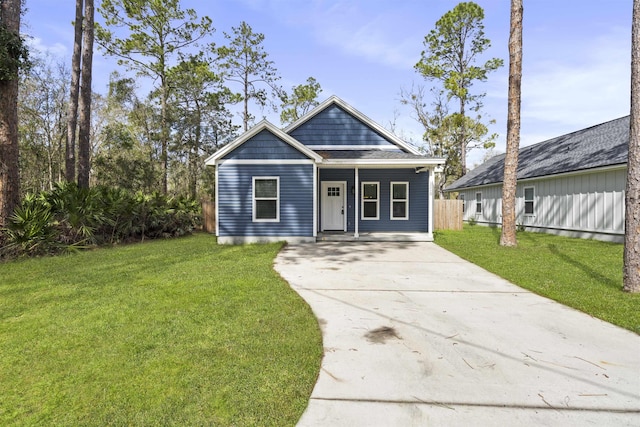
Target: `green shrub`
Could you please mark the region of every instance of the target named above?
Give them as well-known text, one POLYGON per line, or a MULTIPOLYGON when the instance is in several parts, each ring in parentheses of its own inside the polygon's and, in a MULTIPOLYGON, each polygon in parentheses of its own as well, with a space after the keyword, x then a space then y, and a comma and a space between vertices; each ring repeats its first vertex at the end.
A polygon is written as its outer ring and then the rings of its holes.
POLYGON ((72 183, 59 183, 52 190, 26 196, 21 205, 12 216, 1 241, 6 242, 1 253, 4 256, 26 255, 33 256, 55 253, 93 246, 140 240, 182 236, 190 233, 200 224, 200 206, 198 202, 186 197, 168 197, 156 192, 149 195, 139 193, 133 194, 125 189, 102 187, 83 189, 72 183))

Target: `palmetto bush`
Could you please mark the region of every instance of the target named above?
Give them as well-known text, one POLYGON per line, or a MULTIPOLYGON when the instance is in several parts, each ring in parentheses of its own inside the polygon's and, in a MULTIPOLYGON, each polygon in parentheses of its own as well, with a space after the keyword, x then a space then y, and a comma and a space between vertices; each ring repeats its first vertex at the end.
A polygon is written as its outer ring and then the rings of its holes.
POLYGON ((191 232, 200 224, 200 204, 194 200, 182 197, 167 197, 158 193, 147 195, 140 193, 132 193, 123 189, 102 187, 83 189, 72 183, 62 183, 55 186, 53 190, 26 196, 11 218, 7 228, 2 231, 5 244, 1 252, 4 256, 27 255, 31 256, 55 253, 100 245, 140 240, 181 236, 191 232))

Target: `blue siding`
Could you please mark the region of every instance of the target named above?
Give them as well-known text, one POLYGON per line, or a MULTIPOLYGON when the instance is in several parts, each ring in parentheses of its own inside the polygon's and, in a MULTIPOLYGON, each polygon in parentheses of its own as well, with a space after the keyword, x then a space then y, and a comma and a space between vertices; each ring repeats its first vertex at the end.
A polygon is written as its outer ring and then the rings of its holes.
POLYGON ((384 138, 384 137, 356 118, 336 105, 331 105, 297 128, 290 132, 290 135, 306 145, 359 145, 396 146, 384 138))
MULTIPOLYGON (((379 182, 380 188, 380 195, 379 220, 359 220, 359 232, 428 232, 429 182, 428 171, 416 174, 415 169, 359 169, 359 182, 379 182), (390 220, 390 183, 392 182, 409 182, 409 220, 390 220)), ((354 169, 320 169, 320 181, 347 181, 347 232, 355 232, 355 197, 350 189, 355 185, 354 169)), ((361 217, 361 207, 358 205, 359 217, 361 217)), ((319 204, 323 203, 320 195, 318 195, 319 204)))
POLYGON ((218 171, 218 204, 219 236, 313 236, 313 165, 229 165, 221 164, 218 171), (280 222, 253 222, 252 211, 252 180, 253 176, 280 176, 280 222))
POLYGON ((263 130, 231 152, 226 155, 223 159, 307 159, 308 157, 267 130, 263 130))

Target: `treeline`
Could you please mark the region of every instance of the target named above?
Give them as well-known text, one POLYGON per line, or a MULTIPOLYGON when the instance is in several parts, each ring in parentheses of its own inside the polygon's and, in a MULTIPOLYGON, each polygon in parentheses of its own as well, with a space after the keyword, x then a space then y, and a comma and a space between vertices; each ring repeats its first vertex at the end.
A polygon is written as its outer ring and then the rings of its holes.
MULTIPOLYGON (((277 84, 281 76, 263 47, 264 35, 256 32, 245 21, 224 35, 219 46, 213 38, 215 30, 209 17, 198 18, 194 9, 181 10, 178 0, 164 2, 128 1, 110 0, 102 2, 98 10, 104 19, 105 26, 96 25, 96 44, 103 55, 117 59, 122 68, 111 73, 106 94, 93 93, 91 104, 90 155, 90 186, 105 186, 148 193, 159 190, 161 194, 186 195, 192 198, 213 198, 213 171, 204 168, 205 158, 249 127, 264 109, 280 110, 284 125, 317 104, 320 86, 312 77, 289 92, 277 84), (235 110, 240 110, 239 121, 234 115, 235 110)), ((64 160, 69 158, 67 129, 70 86, 72 71, 64 61, 31 51, 32 66, 21 73, 18 103, 21 195, 53 189, 56 183, 69 179, 64 160)))

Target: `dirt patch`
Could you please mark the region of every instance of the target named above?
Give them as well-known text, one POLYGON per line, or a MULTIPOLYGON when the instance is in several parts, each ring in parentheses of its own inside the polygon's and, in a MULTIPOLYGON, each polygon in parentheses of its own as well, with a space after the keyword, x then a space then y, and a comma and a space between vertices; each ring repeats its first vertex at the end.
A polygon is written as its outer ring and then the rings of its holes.
POLYGON ((384 344, 389 339, 395 338, 396 339, 401 339, 396 330, 392 327, 382 326, 366 333, 365 336, 370 342, 378 344, 384 344))

